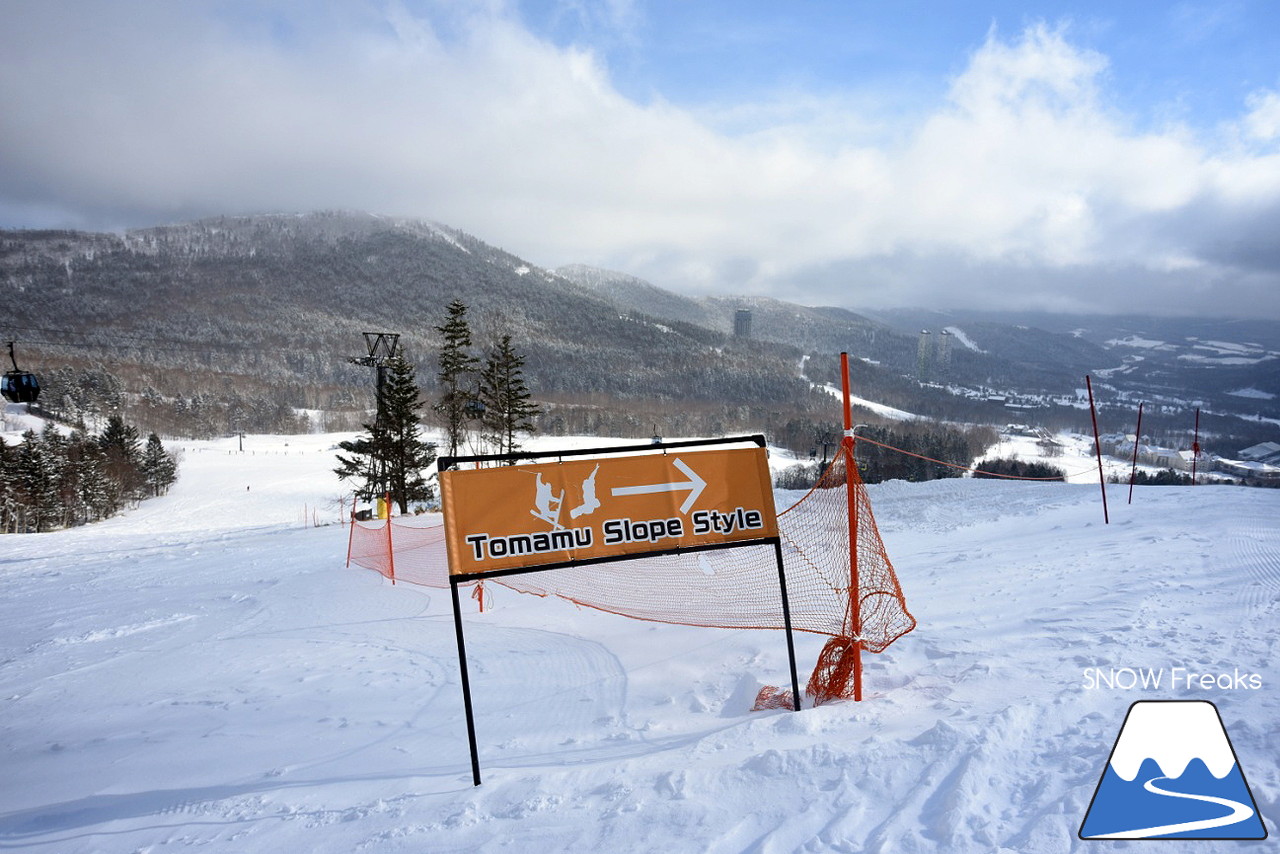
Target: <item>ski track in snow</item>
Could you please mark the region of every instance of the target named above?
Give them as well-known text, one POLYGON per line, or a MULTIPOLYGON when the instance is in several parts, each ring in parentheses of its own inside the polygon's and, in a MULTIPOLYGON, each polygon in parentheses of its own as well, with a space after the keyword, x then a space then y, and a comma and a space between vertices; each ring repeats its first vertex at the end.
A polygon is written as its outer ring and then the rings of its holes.
MULTIPOLYGON (((343 566, 347 536, 342 526, 304 527, 303 517, 337 520, 330 437, 247 437, 245 455, 228 453, 235 442, 188 443, 180 481, 171 494, 94 528, 0 539, 0 744, 7 772, 0 781, 0 848, 64 854, 186 849, 235 852, 586 850, 693 852, 1093 851, 1076 834, 1126 711, 1133 699, 1209 699, 1218 704, 1265 821, 1278 815, 1280 780, 1270 747, 1280 736, 1275 696, 1280 652, 1280 493, 1230 488, 1140 488, 1128 507, 1125 487, 1112 488, 1112 524, 1104 526, 1096 486, 959 480, 871 487, 877 521, 920 628, 866 662, 866 700, 792 712, 747 712, 759 683, 784 684, 787 658, 782 633, 703 629, 641 622, 493 588, 484 615, 463 600, 484 785, 472 788, 448 595, 343 566), (1156 692, 1084 689, 1083 668, 1114 666, 1256 671, 1262 690, 1156 692)), ((824 638, 798 634, 798 661, 806 677, 824 638)), ((1214 851, 1213 843, 1183 841, 1186 851, 1214 851)))
POLYGON ((1275 519, 1258 517, 1241 526, 1242 530, 1234 533, 1226 540, 1230 562, 1242 568, 1249 575, 1246 583, 1242 584, 1239 595, 1245 616, 1252 617, 1271 612, 1280 598, 1280 530, 1275 519))

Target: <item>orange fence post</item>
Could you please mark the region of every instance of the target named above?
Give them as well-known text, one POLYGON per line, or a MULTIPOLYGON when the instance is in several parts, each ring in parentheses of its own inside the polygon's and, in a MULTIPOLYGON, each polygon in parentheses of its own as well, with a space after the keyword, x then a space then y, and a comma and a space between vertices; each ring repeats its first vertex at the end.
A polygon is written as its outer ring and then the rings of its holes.
POLYGON ((856 471, 855 441, 852 423, 850 379, 848 353, 841 352, 841 363, 844 433, 841 444, 841 451, 845 456, 849 530, 850 570, 849 606, 849 622, 848 626, 853 643, 853 653, 854 701, 862 700, 862 669, 861 662, 862 634, 858 560, 858 512, 856 488, 851 476, 851 469, 856 471))
POLYGON ((391 498, 389 492, 385 496, 385 505, 387 509, 386 516, 386 527, 387 547, 389 574, 390 579, 393 585, 396 583, 395 574, 393 540, 392 537, 392 518, 390 510, 391 504, 391 498))
POLYGON ((351 558, 353 545, 354 533, 356 526, 356 507, 357 501, 353 495, 353 502, 351 511, 349 531, 349 539, 346 563, 346 567, 349 568, 351 564, 351 558))

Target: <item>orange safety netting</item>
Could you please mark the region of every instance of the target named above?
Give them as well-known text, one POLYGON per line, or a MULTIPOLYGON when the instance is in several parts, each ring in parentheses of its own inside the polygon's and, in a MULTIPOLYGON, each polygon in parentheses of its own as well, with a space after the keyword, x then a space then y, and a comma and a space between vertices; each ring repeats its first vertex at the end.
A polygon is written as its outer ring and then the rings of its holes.
MULTIPOLYGON (((851 449, 847 442, 813 489, 777 516, 793 629, 831 636, 805 690, 816 703, 853 696, 850 681, 858 650, 880 652, 916 626, 878 532, 865 486, 850 461, 851 449), (855 591, 849 545, 851 527, 857 530, 857 579, 855 591)), ((481 581, 540 596, 556 596, 583 606, 648 621, 723 628, 781 629, 785 627, 773 546, 754 545, 731 549, 651 556, 598 565, 562 567, 481 581)), ((416 520, 398 519, 389 522, 355 523, 351 531, 350 562, 400 581, 439 588, 450 587, 443 525, 425 526, 416 520)), ((790 703, 790 691, 772 691, 768 705, 790 703)))

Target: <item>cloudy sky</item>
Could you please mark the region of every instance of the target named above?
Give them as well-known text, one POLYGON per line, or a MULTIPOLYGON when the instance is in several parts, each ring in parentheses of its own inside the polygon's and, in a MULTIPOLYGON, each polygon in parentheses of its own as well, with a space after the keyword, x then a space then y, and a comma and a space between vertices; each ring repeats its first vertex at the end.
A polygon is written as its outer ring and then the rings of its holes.
POLYGON ((222 214, 339 209, 428 218, 463 229, 544 267, 583 262, 621 270, 685 293, 758 294, 866 310, 894 305, 1280 317, 1280 5, 1273 0, 1159 3, 1137 2, 778 0, 258 0, 0 0, 0 227, 114 230, 222 214))

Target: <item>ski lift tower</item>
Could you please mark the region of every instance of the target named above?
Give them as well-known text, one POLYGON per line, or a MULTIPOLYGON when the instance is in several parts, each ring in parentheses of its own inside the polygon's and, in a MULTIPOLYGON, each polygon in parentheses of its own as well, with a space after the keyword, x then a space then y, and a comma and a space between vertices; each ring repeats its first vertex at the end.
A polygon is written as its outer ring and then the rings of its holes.
MULTIPOLYGON (((385 403, 384 392, 387 375, 387 363, 398 354, 398 340, 400 335, 396 333, 364 332, 363 336, 366 342, 367 356, 348 358, 350 363, 365 367, 372 367, 375 371, 375 383, 376 405, 375 426, 380 427, 385 425, 385 403)), ((372 458, 373 474, 370 480, 368 500, 372 500, 376 497, 386 494, 389 488, 389 478, 385 462, 375 454, 372 458)))

